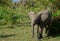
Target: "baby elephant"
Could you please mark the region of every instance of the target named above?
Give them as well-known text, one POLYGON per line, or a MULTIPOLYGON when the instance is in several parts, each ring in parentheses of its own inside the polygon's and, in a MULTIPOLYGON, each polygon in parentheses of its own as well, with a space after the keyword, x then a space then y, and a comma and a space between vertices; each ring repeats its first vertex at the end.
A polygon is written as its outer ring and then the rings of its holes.
POLYGON ((47 10, 43 10, 39 12, 37 13, 39 14, 36 14, 33 12, 32 11, 28 13, 29 16, 31 20, 32 33, 32 37, 34 37, 34 26, 37 25, 38 26, 37 29, 37 38, 39 39, 43 37, 44 37, 43 34, 43 30, 45 27, 46 31, 47 36, 48 36, 50 28, 51 20, 51 12, 50 12, 47 10), (40 26, 40 30, 39 32, 39 28, 40 26))

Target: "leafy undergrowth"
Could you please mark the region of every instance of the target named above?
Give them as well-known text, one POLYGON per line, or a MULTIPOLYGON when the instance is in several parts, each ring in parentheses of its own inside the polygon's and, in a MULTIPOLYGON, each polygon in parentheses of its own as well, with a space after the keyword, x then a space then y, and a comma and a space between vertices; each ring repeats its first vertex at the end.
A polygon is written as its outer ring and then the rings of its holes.
POLYGON ((56 13, 55 13, 52 15, 53 17, 60 16, 60 10, 57 10, 56 13))

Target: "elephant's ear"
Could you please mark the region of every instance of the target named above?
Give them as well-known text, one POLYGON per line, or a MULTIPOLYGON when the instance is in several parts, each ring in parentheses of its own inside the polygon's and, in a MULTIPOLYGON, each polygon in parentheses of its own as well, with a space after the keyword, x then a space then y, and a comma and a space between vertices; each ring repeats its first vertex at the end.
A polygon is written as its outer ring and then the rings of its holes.
POLYGON ((36 12, 32 12, 32 11, 28 13, 29 16, 32 21, 34 21, 36 19, 37 15, 37 14, 34 13, 36 12))
POLYGON ((48 14, 41 14, 41 19, 43 22, 48 18, 48 14))

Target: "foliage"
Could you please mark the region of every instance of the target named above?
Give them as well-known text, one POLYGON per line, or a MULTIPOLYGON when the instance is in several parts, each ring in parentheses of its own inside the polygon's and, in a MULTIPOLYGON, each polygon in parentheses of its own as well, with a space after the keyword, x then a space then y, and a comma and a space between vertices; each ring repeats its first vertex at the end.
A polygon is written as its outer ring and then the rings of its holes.
POLYGON ((10 8, 11 0, 0 0, 0 5, 3 6, 9 6, 10 8))
POLYGON ((7 8, 7 9, 3 7, 0 6, 0 24, 9 24, 10 25, 16 22, 18 20, 15 20, 19 18, 19 14, 18 16, 15 12, 14 14, 14 10, 10 8, 7 8), (2 9, 1 10, 1 8, 2 8, 2 9))
MULTIPOLYGON (((20 24, 29 24, 30 22, 28 15, 27 15, 29 11, 33 11, 36 12, 36 13, 42 10, 47 8, 48 5, 48 8, 50 8, 52 10, 54 6, 55 8, 56 2, 59 5, 58 3, 60 2, 58 2, 59 0, 56 1, 56 0, 32 0, 32 1, 29 1, 29 0, 26 2, 26 6, 22 6, 21 4, 17 7, 14 9, 9 7, 9 5, 12 6, 12 5, 10 5, 11 4, 11 0, 5 0, 3 1, 3 0, 0 0, 0 3, 1 5, 0 5, 0 19, 1 21, 0 21, 0 24, 9 24, 9 25, 16 24, 16 23, 20 23, 20 24), (3 4, 3 3, 6 3, 6 4, 3 4), (32 4, 34 5, 32 6, 32 4), (9 4, 9 5, 6 5, 9 4), (4 5, 2 6, 2 5, 4 5), (31 5, 31 6, 30 5, 31 5)), ((55 14, 53 14, 53 16, 58 16, 60 13, 58 9, 55 14), (59 13, 59 14, 58 13, 59 13), (58 14, 58 15, 57 15, 58 14)), ((58 7, 58 6, 57 6, 58 7)), ((53 12, 53 11, 52 11, 53 12)))

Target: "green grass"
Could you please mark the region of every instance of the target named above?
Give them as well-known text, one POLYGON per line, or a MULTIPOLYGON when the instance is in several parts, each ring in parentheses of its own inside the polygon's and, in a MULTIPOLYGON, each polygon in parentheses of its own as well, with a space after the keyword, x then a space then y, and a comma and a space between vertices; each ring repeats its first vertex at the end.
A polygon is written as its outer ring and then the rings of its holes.
MULTIPOLYGON (((33 39, 31 34, 33 33, 32 32, 31 27, 29 26, 19 26, 21 27, 10 28, 4 27, 6 28, 2 27, 4 28, 0 28, 0 41, 37 41, 36 34, 36 27, 35 30, 35 37, 33 39)), ((47 40, 52 41, 60 41, 60 36, 55 36, 57 37, 50 37, 50 39, 47 39, 47 37, 40 40, 45 41, 49 41, 47 40)))

